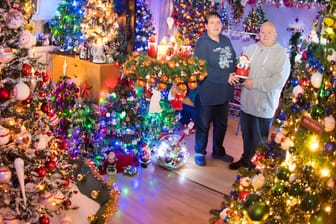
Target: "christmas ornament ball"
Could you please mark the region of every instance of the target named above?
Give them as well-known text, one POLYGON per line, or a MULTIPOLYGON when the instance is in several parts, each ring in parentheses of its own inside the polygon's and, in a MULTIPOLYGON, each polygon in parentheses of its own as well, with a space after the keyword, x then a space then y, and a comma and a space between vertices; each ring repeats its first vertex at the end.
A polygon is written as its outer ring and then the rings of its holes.
POLYGON ((8 129, 4 127, 0 126, 0 145, 4 145, 8 143, 10 140, 10 133, 9 129, 8 129))
POLYGON ((11 173, 10 169, 6 166, 0 166, 0 184, 8 183, 10 181, 11 177, 11 173))
POLYGON ((257 194, 253 193, 251 193, 246 199, 244 203, 244 207, 247 209, 251 206, 258 202, 260 202, 261 198, 261 196, 257 194))
POLYGON ((333 223, 334 221, 333 219, 332 221, 332 216, 322 209, 317 211, 312 214, 309 221, 311 221, 308 223, 313 224, 318 224, 333 223))
POLYGON ((314 194, 308 194, 304 196, 301 202, 301 209, 304 211, 310 211, 316 209, 318 205, 318 196, 314 194))
POLYGON ((153 161, 164 168, 171 170, 177 169, 185 165, 189 157, 189 155, 185 142, 181 141, 181 136, 173 134, 169 134, 164 136, 159 139, 153 150, 153 161))
POLYGON ((49 217, 48 217, 44 215, 40 217, 39 220, 39 224, 49 224, 50 222, 50 221, 49 217))
POLYGON ((13 91, 14 97, 18 100, 22 101, 27 99, 28 98, 30 94, 30 90, 29 86, 22 81, 18 81, 20 82, 18 83, 14 86, 13 91))
POLYGON ((9 92, 8 88, 4 87, 1 87, 0 90, 0 100, 8 100, 10 96, 10 90, 9 92))
POLYGON ((249 207, 247 211, 248 213, 248 215, 252 221, 264 221, 268 218, 269 214, 269 210, 270 210, 268 206, 263 202, 257 202, 249 207))

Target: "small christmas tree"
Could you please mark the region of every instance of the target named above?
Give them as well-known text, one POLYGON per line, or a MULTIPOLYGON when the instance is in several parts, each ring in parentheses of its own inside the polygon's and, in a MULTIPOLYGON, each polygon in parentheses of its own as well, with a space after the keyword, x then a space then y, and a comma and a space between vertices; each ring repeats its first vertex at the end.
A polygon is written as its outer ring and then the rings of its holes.
POLYGON ((83 36, 81 30, 80 24, 81 24, 84 17, 84 11, 83 7, 86 1, 84 0, 65 0, 60 2, 55 14, 54 18, 50 21, 49 25, 56 45, 60 46, 60 50, 65 51, 72 53, 78 53, 79 49, 79 45, 83 40, 83 36), (75 52, 69 52, 73 50, 75 52))
POLYGON ((88 0, 85 6, 85 15, 81 25, 81 29, 85 37, 86 41, 89 46, 90 52, 92 52, 92 61, 95 63, 106 63, 106 51, 110 50, 107 48, 109 43, 113 42, 117 36, 119 29, 119 25, 117 21, 118 15, 114 12, 114 8, 113 1, 109 0, 103 0, 98 2, 94 0, 88 0))
POLYGON ((137 0, 136 3, 136 12, 135 33, 135 38, 134 49, 135 51, 144 52, 148 52, 148 43, 149 39, 151 36, 155 36, 155 31, 154 33, 155 28, 153 25, 153 16, 151 10, 149 9, 147 0, 137 0))
MULTIPOLYGON (((261 6, 260 6, 256 9, 252 8, 248 15, 245 19, 243 23, 245 32, 254 33, 259 33, 260 27, 263 23, 267 21, 267 20, 265 17, 264 11, 263 10, 261 6)), ((254 34, 253 37, 255 37, 254 34)))
POLYGON ((193 1, 191 0, 174 0, 174 10, 172 16, 175 20, 175 24, 178 29, 177 40, 182 44, 188 43, 190 46, 194 46, 197 40, 201 35, 205 29, 205 25, 204 21, 205 17, 211 10, 215 10, 215 5, 212 1, 208 0, 193 1))

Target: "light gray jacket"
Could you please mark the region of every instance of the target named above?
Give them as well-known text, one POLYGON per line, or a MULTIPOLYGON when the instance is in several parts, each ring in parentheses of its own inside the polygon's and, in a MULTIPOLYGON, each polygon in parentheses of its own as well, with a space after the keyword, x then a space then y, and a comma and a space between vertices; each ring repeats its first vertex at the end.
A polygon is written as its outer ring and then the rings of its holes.
POLYGON ((242 88, 240 102, 241 100, 241 110, 256 117, 267 118, 273 118, 273 117, 278 106, 281 92, 290 74, 290 61, 285 49, 281 45, 277 43, 271 47, 267 48, 263 48, 259 42, 248 46, 244 54, 248 56, 250 60, 250 70, 248 78, 253 80, 253 89, 242 88))

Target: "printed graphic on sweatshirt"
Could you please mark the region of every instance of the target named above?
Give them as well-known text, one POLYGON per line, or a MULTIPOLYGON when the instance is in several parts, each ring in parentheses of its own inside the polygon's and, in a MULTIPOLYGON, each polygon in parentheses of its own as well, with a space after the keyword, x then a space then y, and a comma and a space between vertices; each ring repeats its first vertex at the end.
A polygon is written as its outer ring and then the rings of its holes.
POLYGON ((219 52, 219 65, 221 69, 229 68, 230 67, 230 63, 233 63, 232 54, 230 47, 227 46, 223 48, 218 48, 214 49, 214 52, 219 52))

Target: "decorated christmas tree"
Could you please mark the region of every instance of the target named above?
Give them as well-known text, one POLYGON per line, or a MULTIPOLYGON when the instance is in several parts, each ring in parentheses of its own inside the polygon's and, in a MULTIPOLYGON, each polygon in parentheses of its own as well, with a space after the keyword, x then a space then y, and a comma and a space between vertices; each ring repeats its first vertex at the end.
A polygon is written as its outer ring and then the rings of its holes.
POLYGON ((207 0, 194 1, 190 0, 174 0, 174 10, 172 16, 175 20, 175 24, 178 28, 177 39, 179 43, 184 44, 189 44, 190 46, 194 46, 197 40, 203 32, 205 28, 204 20, 209 11, 215 10, 215 5, 213 1, 207 0))
POLYGON ((83 33, 87 42, 92 46, 92 50, 93 62, 98 63, 106 63, 106 56, 105 51, 108 51, 107 44, 113 41, 116 37, 119 29, 119 25, 117 21, 118 15, 114 11, 114 5, 112 0, 104 0, 100 1, 92 0, 88 0, 85 6, 84 17, 81 24, 81 30, 83 33))
POLYGON ((154 33, 155 28, 153 25, 153 16, 151 11, 148 6, 148 1, 146 0, 137 0, 136 3, 136 13, 135 32, 134 51, 147 52, 148 50, 148 43, 149 39, 151 36, 155 36, 155 31, 154 33))
POLYGON ((218 6, 218 10, 217 10, 221 17, 222 24, 223 26, 223 30, 227 30, 230 29, 231 24, 232 26, 232 21, 231 16, 228 12, 228 11, 224 4, 218 6))
MULTIPOLYGON (((125 78, 121 78, 116 86, 101 103, 98 110, 98 118, 97 127, 95 135, 95 142, 94 149, 92 156, 97 165, 101 165, 103 159, 107 157, 110 152, 113 152, 118 159, 118 161, 115 165, 115 172, 122 172, 125 167, 132 164, 134 162, 132 157, 136 157, 141 144, 142 116, 140 109, 135 87, 132 80, 125 78), (125 158, 130 159, 126 165, 125 158)), ((109 167, 104 167, 104 163, 101 172, 105 173, 109 173, 109 167)))
POLYGON ((336 54, 335 47, 336 33, 335 3, 331 3, 323 14, 324 16, 317 21, 309 37, 295 58, 295 62, 289 82, 284 92, 284 100, 276 124, 277 129, 272 133, 270 143, 259 147, 252 161, 256 166, 256 170, 240 170, 240 174, 233 185, 234 189, 226 196, 221 209, 212 211, 211 223, 286 223, 290 224, 303 223, 317 224, 322 223, 335 223, 336 203, 335 173, 336 143, 335 139, 336 133, 335 125, 336 107, 335 76, 336 54))
POLYGON ((29 50, 35 45, 35 37, 25 29, 27 20, 31 15, 27 14, 30 10, 26 10, 24 1, 2 1, 0 11, 1 30, 0 35, 0 152, 0 220, 6 223, 10 223, 22 221, 26 223, 49 223, 51 217, 62 213, 62 211, 71 207, 73 168, 64 150, 63 142, 53 134, 53 124, 57 123, 57 119, 54 119, 49 107, 50 78, 44 71, 44 65, 38 63, 37 59, 30 57, 29 50))
POLYGON ((83 41, 83 37, 80 26, 82 21, 84 17, 84 11, 83 7, 87 0, 62 0, 59 4, 54 17, 49 23, 50 28, 56 45, 60 46, 60 50, 64 51, 68 51, 70 53, 78 53, 79 49, 79 44, 83 41), (70 52, 73 50, 75 52, 70 52))
POLYGON ((243 23, 245 32, 254 33, 259 33, 260 28, 261 24, 267 21, 267 20, 265 17, 264 11, 263 10, 261 6, 258 6, 257 9, 252 8, 248 15, 245 19, 243 23))

